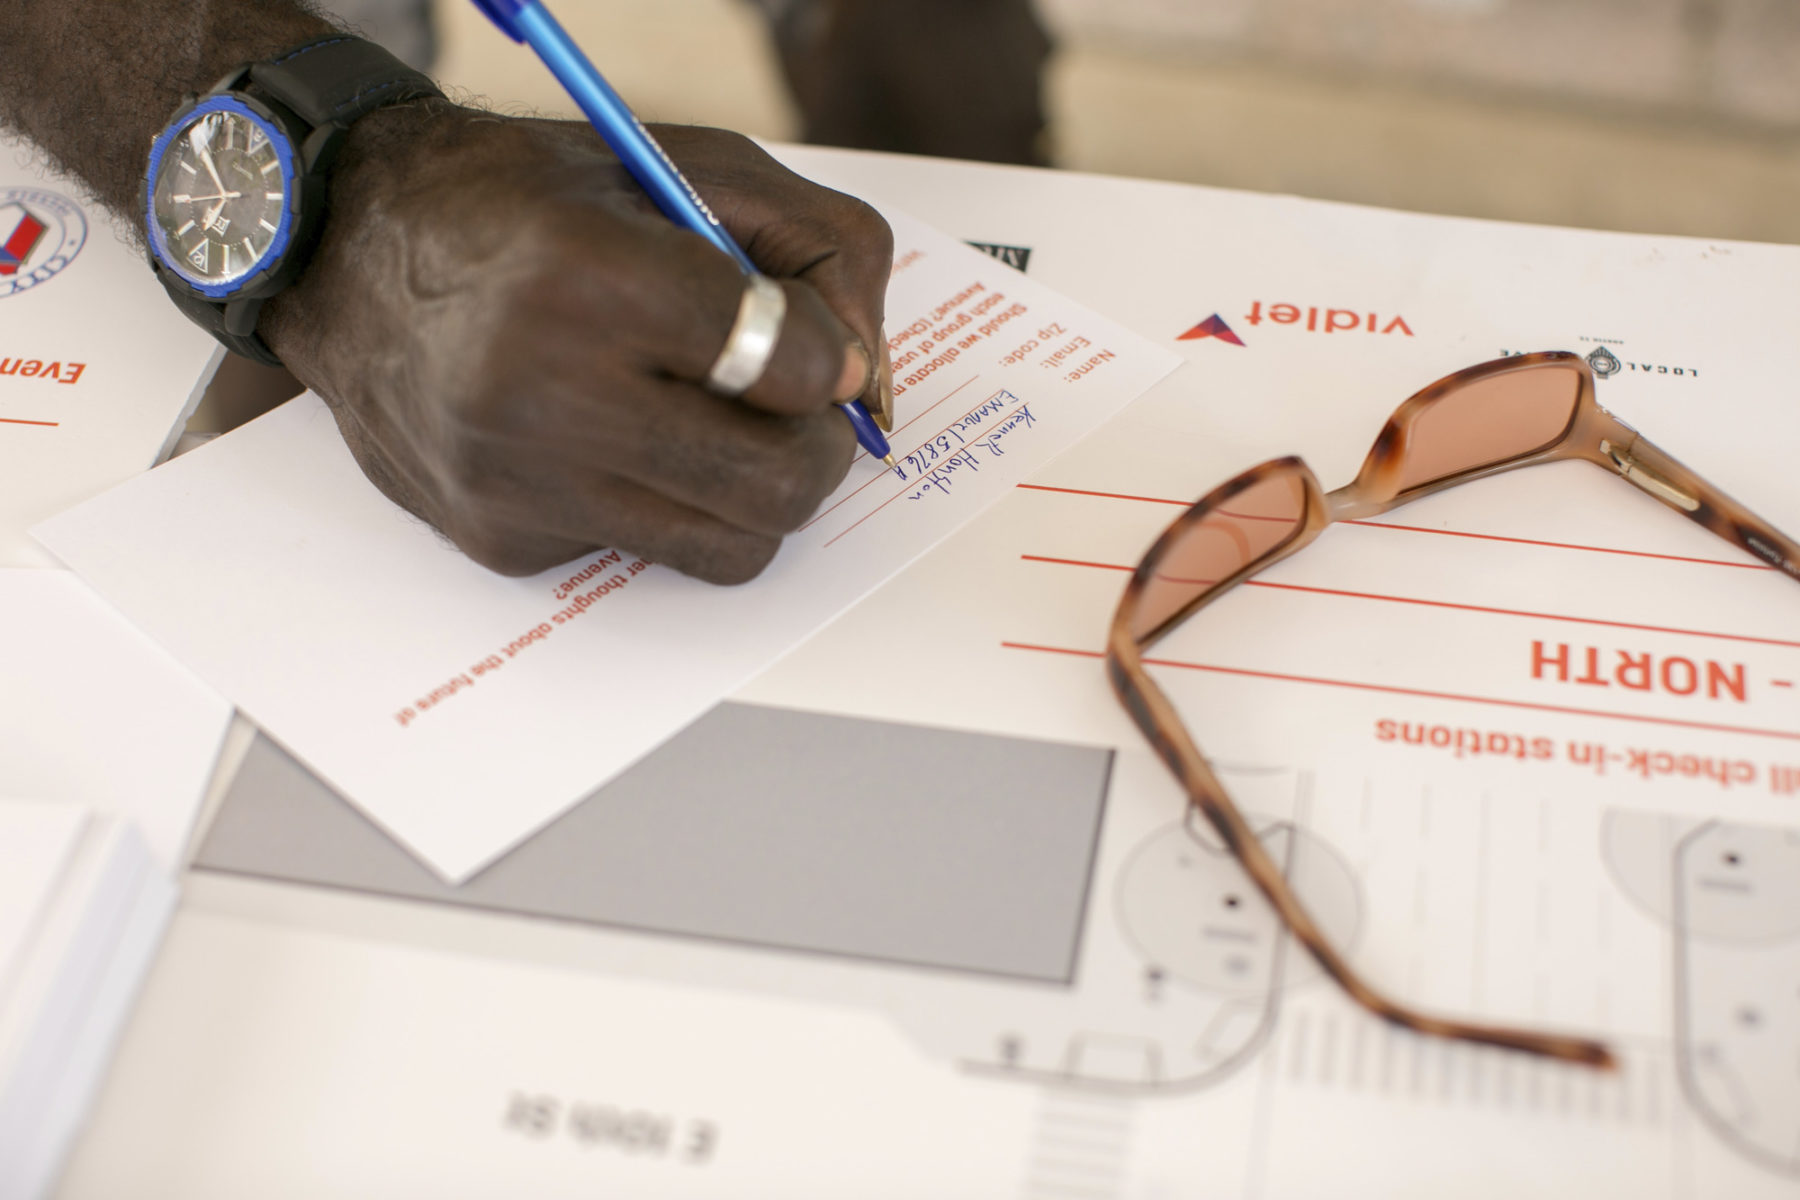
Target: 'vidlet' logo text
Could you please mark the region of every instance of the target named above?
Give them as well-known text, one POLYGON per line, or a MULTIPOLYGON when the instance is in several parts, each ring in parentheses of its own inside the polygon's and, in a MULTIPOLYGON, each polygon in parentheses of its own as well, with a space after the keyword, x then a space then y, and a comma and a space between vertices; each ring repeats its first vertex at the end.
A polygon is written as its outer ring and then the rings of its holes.
POLYGON ((1357 331, 1374 334, 1402 334, 1407 337, 1415 336, 1403 317, 1398 314, 1385 318, 1373 311, 1365 313, 1343 308, 1322 309, 1313 305, 1305 308, 1289 303, 1274 303, 1265 310, 1261 301, 1254 301, 1245 319, 1253 326, 1261 324, 1265 319, 1277 324, 1302 326, 1309 332, 1337 333, 1357 331))

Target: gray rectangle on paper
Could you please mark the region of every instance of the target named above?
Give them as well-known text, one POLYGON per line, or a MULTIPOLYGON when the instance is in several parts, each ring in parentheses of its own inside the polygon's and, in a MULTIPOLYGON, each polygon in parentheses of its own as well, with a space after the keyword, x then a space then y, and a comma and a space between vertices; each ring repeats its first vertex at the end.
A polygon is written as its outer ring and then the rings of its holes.
POLYGON ((461 887, 446 885, 269 739, 258 736, 229 790, 195 862, 201 868, 639 930, 1060 983, 1072 978, 1111 760, 1108 750, 726 702, 461 887))

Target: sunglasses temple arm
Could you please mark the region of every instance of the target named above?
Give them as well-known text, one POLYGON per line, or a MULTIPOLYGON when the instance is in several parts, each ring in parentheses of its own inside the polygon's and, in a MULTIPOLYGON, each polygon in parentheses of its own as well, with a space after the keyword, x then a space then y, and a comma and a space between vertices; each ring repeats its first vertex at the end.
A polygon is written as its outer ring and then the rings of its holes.
POLYGON ((1290 886, 1285 875, 1213 773, 1160 689, 1143 671, 1138 642, 1130 635, 1123 604, 1110 635, 1106 672, 1123 706, 1188 796, 1190 805, 1210 824, 1291 933, 1356 1004, 1392 1024, 1422 1034, 1482 1043, 1606 1069, 1617 1065, 1607 1046, 1594 1040, 1448 1020, 1405 1007, 1375 990, 1361 978, 1332 944, 1290 886))
POLYGON ((1620 431, 1628 436, 1617 442, 1603 438, 1600 448, 1605 465, 1649 495, 1765 563, 1800 582, 1800 544, 1638 434, 1621 424, 1620 431))
POLYGON ((1232 850, 1252 880, 1274 908, 1285 926, 1333 979, 1359 1005, 1387 1022, 1417 1033, 1485 1044, 1604 1069, 1614 1068, 1615 1060, 1604 1044, 1590 1039, 1444 1019, 1401 1005, 1369 986, 1329 941, 1289 885, 1283 872, 1234 806, 1219 793, 1204 795, 1207 788, 1192 791, 1195 805, 1232 850))

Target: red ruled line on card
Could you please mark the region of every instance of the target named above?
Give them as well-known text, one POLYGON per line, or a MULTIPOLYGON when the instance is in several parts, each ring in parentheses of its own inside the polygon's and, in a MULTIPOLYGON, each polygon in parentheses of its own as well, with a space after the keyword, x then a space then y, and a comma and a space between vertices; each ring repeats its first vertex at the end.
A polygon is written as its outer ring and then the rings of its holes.
POLYGON ((58 427, 60 422, 31 420, 7 418, 0 418, 0 423, 49 427, 58 427))
MULTIPOLYGON (((905 495, 908 489, 913 486, 909 480, 906 485, 882 502, 851 524, 827 540, 823 545, 827 548, 834 544, 839 540, 846 536, 856 528, 879 512, 891 503, 905 495)), ((967 417, 972 410, 972 409, 965 412, 962 417, 957 418, 953 421, 949 423, 938 431, 922 441, 919 445, 924 445, 930 441, 948 431, 948 429, 957 422, 967 417)), ((978 375, 976 379, 972 379, 963 385, 960 385, 944 398, 947 400, 949 396, 975 382, 979 377, 978 375)), ((998 389, 998 390, 979 403, 986 403, 1006 390, 1004 389, 998 389)), ((1028 402, 1021 402, 1019 407, 1022 408, 1026 406, 1028 402)), ((1016 408, 1012 413, 1008 413, 1006 417, 1009 417, 1018 411, 1016 408)), ((963 451, 959 451, 959 453, 966 452, 966 446, 963 451)), ((1007 418, 1002 417, 1002 424, 1007 418)), ((886 476, 878 476, 877 479, 885 477, 886 476)), ((920 416, 924 416, 923 412, 920 416)), ((859 492, 863 489, 859 488, 859 492)), ((936 405, 931 406, 936 408, 936 405)), ((864 486, 868 486, 866 483, 864 486)), ((977 405, 979 408, 980 404, 977 405)), ((929 409, 925 411, 930 411, 929 409)))
MULTIPOLYGON (((827 548, 838 540, 845 536, 855 528, 884 508, 890 503, 904 495, 907 489, 903 488, 881 504, 848 527, 838 533, 824 543, 827 548)), ((1003 424, 1013 416, 1029 405, 1029 402, 1021 402, 1019 406, 1001 418, 999 424, 1003 424)), ((966 445, 958 453, 969 453, 966 445)), ((995 395, 1001 394, 997 391, 995 395)), ((948 425, 944 428, 948 429, 948 425)))
MULTIPOLYGON (((1522 538, 1438 528, 1419 527, 1383 521, 1363 520, 1348 520, 1337 523, 1370 528, 1457 537, 1557 549, 1573 550, 1705 565, 1766 571, 1775 569, 1767 564, 1655 553, 1591 545, 1522 538)), ((1022 489, 1108 499, 1115 499, 1188 508, 1193 501, 1020 483, 1016 486, 1022 489)))
MULTIPOLYGON (((887 435, 889 441, 891 442, 906 430, 961 391, 974 383, 980 378, 979 374, 952 389, 937 401, 922 410, 911 419, 897 428, 887 435)), ((867 451, 861 451, 853 458, 853 462, 865 457, 871 457, 867 451)))
MULTIPOLYGON (((803 532, 816 524, 838 508, 852 500, 864 490, 887 477, 892 473, 884 466, 882 474, 876 475, 832 506, 818 513, 798 531, 803 532)), ((893 436, 897 435, 965 388, 971 385, 979 379, 979 375, 953 389, 939 400, 922 411, 910 421, 896 429, 893 436)), ((853 463, 869 456, 866 451, 862 451, 853 459, 853 463)))
MULTIPOLYGON (((1338 597, 1379 601, 1495 615, 1518 617, 1741 642, 1763 645, 1800 649, 1800 641, 1627 622, 1569 615, 1440 601, 1414 597, 1279 583, 1252 579, 1243 582, 1243 586, 1338 597)), ((1134 568, 1122 565, 1021 554, 1022 560, 1054 564, 1130 572, 1134 568)))
MULTIPOLYGON (((1759 728, 1608 711, 1360 682, 1220 666, 1179 660, 1145 658, 1147 665, 1370 692, 1460 702, 1569 715, 1586 716, 1687 729, 1748 735, 1800 742, 1800 732, 1759 728)), ((1104 653, 1097 651, 1003 641, 1003 648, 1091 659, 1104 659, 1104 653)))

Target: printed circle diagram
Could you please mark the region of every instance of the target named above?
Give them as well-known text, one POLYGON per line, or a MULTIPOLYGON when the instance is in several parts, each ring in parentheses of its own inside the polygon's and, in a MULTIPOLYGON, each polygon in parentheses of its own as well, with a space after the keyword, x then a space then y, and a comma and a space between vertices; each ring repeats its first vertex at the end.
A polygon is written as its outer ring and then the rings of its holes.
POLYGON ((16 296, 48 281, 69 266, 85 244, 89 227, 83 209, 72 200, 48 188, 15 186, 0 189, 0 300, 16 296))
POLYGON ((1800 830, 1719 821, 1691 822, 1660 814, 1613 811, 1602 829, 1602 853, 1621 891, 1668 929, 1672 942, 1674 1034, 1678 1080, 1690 1104, 1725 1144, 1769 1170, 1800 1177, 1800 830))
POLYGON ((1683 1081, 1696 1106, 1718 1133, 1752 1158, 1786 1174, 1800 1173, 1800 939, 1800 832, 1711 821, 1684 837, 1676 848, 1674 878, 1677 997, 1677 1037, 1683 1081))
MULTIPOLYGON (((1246 998, 1316 978, 1319 968, 1303 950, 1281 960, 1280 949, 1289 939, 1275 912, 1222 843, 1191 814, 1185 822, 1167 826, 1144 841, 1126 863, 1119 884, 1119 910, 1127 938, 1149 962, 1174 978, 1216 994, 1246 998)), ((1358 882, 1348 866, 1325 842, 1286 823, 1252 819, 1262 841, 1331 941, 1347 952, 1358 933, 1361 906, 1358 882)))

